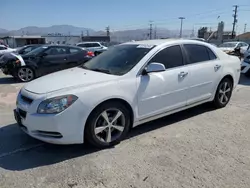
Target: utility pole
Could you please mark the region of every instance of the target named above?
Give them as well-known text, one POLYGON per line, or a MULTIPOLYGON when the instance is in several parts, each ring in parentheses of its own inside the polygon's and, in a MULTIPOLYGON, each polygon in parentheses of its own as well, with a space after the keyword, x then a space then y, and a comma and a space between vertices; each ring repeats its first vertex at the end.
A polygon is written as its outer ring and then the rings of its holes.
POLYGON ((152 34, 153 28, 152 27, 153 25, 151 20, 149 26, 150 26, 149 31, 149 37, 151 41, 152 38, 152 34))
POLYGON ((233 22, 233 27, 231 37, 233 40, 235 36, 235 28, 237 21, 237 17, 238 7, 240 6, 237 5, 232 6, 234 7, 233 22))
POLYGON ((244 33, 246 33, 246 30, 247 24, 244 24, 244 33))
POLYGON ((186 18, 184 17, 178 17, 180 18, 177 18, 181 20, 180 31, 180 38, 182 38, 182 34, 183 20, 186 18))
POLYGON ((195 37, 195 29, 193 24, 193 27, 192 32, 190 36, 191 37, 195 37))
POLYGON ((110 36, 110 27, 108 25, 106 28, 106 32, 107 36, 110 36))
POLYGON ((81 31, 81 41, 83 41, 83 31, 81 31))
POLYGON ((154 39, 157 39, 157 27, 155 25, 154 32, 154 39))

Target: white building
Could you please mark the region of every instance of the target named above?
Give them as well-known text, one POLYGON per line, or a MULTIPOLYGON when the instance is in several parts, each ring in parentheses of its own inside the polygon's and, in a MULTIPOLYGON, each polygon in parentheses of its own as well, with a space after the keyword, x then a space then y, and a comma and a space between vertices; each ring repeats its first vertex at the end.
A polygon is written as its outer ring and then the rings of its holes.
POLYGON ((30 44, 45 44, 45 38, 41 36, 31 36, 24 35, 20 36, 11 36, 1 37, 0 39, 10 47, 13 48, 19 47, 30 44))

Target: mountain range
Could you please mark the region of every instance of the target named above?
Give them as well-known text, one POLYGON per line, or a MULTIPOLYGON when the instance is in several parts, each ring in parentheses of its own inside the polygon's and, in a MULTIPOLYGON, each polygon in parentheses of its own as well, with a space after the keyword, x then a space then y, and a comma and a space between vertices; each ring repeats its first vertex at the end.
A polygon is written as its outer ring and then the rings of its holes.
MULTIPOLYGON (((106 35, 106 32, 102 31, 96 31, 90 28, 71 26, 73 25, 52 25, 54 26, 44 27, 30 26, 26 27, 16 30, 9 30, 1 28, 0 29, 0 36, 26 35, 45 35, 53 33, 60 33, 66 35, 87 35, 87 32, 90 36, 93 35, 106 35)), ((149 37, 149 29, 147 28, 143 28, 145 29, 141 29, 127 30, 110 32, 111 40, 120 41, 137 40, 148 39, 149 37)), ((155 34, 155 31, 153 31, 152 36, 152 38, 161 38, 178 37, 179 35, 179 31, 177 30, 171 30, 164 28, 158 28, 155 34)), ((192 30, 183 30, 183 37, 188 37, 192 34, 192 30)))

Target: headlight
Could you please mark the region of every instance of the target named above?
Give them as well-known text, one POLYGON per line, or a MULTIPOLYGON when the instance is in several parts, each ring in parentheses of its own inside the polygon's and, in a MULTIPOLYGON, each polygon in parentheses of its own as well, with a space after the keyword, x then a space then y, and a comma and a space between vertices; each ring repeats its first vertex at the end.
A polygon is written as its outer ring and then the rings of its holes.
POLYGON ((40 103, 38 108, 37 113, 44 114, 54 114, 59 113, 63 111, 73 104, 73 103, 79 98, 74 95, 68 95, 64 96, 61 96, 48 99, 47 99, 40 103))

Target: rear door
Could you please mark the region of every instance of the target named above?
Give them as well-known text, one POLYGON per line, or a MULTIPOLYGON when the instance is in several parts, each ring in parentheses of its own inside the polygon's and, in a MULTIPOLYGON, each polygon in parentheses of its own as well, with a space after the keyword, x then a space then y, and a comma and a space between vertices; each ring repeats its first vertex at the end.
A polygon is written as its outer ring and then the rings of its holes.
POLYGON ((67 63, 68 59, 67 56, 69 55, 69 51, 67 47, 57 47, 53 46, 44 51, 44 52, 46 55, 42 57, 41 58, 39 63, 42 75, 47 74, 57 71, 62 70, 67 68, 67 63))
POLYGON ((213 94, 213 93, 219 82, 222 68, 222 64, 213 51, 209 48, 205 46, 196 44, 183 44, 185 52, 186 50, 187 59, 188 59, 186 67, 188 67, 189 71, 188 91, 187 94, 187 104, 189 105, 209 99, 213 94))
POLYGON ((85 50, 81 50, 83 49, 73 47, 69 47, 69 52, 70 54, 68 55, 67 68, 75 67, 79 65, 84 63, 86 54, 87 54, 87 51, 85 50))
POLYGON ((99 43, 89 43, 87 44, 88 48, 87 46, 88 50, 89 50, 93 52, 98 51, 102 48, 101 47, 99 43))

